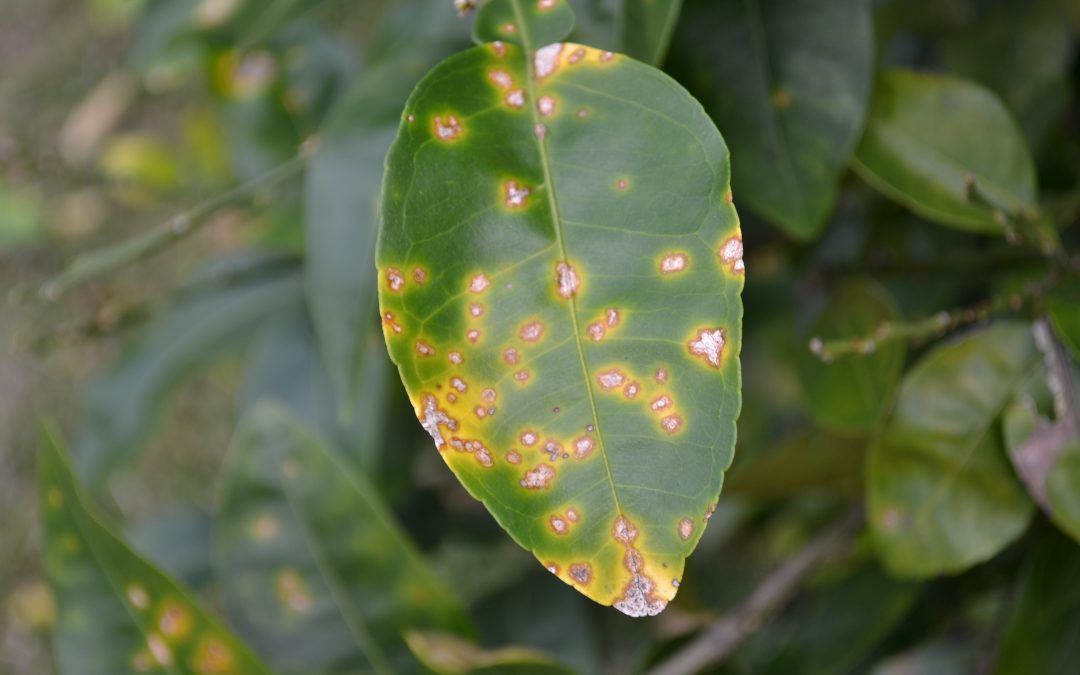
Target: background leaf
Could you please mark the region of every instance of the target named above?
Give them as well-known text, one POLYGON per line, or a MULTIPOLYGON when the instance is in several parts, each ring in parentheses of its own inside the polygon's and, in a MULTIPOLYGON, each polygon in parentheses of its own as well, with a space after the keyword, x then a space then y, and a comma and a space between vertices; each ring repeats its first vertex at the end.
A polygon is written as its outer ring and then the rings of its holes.
POLYGON ((400 635, 405 629, 422 628, 468 633, 468 621, 455 599, 429 569, 371 486, 275 404, 260 404, 241 424, 226 460, 214 531, 214 562, 227 611, 238 631, 264 652, 268 660, 283 672, 343 673, 366 669, 381 673, 417 671, 400 635))
POLYGON ((867 127, 854 158, 854 166, 859 175, 884 194, 934 222, 964 230, 992 234, 1005 234, 1008 220, 1037 210, 1035 165, 1023 135, 1006 108, 995 95, 980 86, 957 77, 888 69, 879 75, 867 127))
POLYGON ((901 386, 895 410, 871 451, 868 476, 869 520, 876 549, 888 569, 899 576, 920 577, 957 572, 993 556, 1022 533, 1030 519, 1034 507, 1005 457, 998 422, 1003 410, 1039 362, 1029 326, 1017 323, 1001 323, 934 348, 911 369, 901 386))
MULTIPOLYGON (((852 433, 869 431, 892 401, 894 391, 903 369, 907 346, 903 340, 891 340, 876 344, 871 353, 850 355, 825 362, 807 350, 798 363, 808 411, 817 424, 836 431, 852 433)), ((885 324, 892 324, 901 320, 898 307, 884 288, 872 282, 849 282, 834 294, 810 330, 810 335, 819 340, 860 339, 874 335, 885 324)))
POLYGON ((659 67, 664 62, 673 33, 678 22, 683 0, 623 0, 619 24, 622 41, 620 50, 630 56, 648 64, 659 67))
POLYGON ((47 429, 44 433, 38 462, 46 538, 46 571, 59 603, 59 617, 54 636, 58 668, 64 673, 113 675, 128 672, 148 672, 178 674, 211 673, 246 675, 268 672, 255 656, 213 617, 191 600, 175 582, 136 554, 93 515, 78 488, 55 434, 47 429))
POLYGON ((1064 446, 1058 459, 1047 478, 1046 487, 1046 494, 1049 504, 1053 521, 1075 540, 1080 543, 1080 441, 1074 439, 1064 446))
POLYGON ((451 57, 421 81, 404 114, 401 129, 387 160, 378 261, 384 334, 416 413, 453 471, 511 535, 563 580, 597 601, 633 615, 656 614, 675 593, 686 557, 696 544, 731 457, 740 393, 738 356, 741 338, 742 239, 737 215, 729 201, 726 146, 700 107, 672 79, 638 62, 573 44, 549 45, 530 59, 516 45, 492 44, 451 57))
POLYGON ((483 650, 455 636, 428 632, 411 631, 406 636, 406 640, 414 655, 430 670, 441 675, 573 675, 576 671, 559 664, 542 654, 529 649, 514 647, 491 650, 483 650))
POLYGON ((797 239, 808 240, 820 233, 834 205, 841 175, 856 144, 865 117, 873 80, 874 48, 870 8, 867 0, 699 0, 687 2, 676 40, 673 64, 709 111, 730 143, 733 156, 733 183, 736 199, 743 200, 757 213, 797 239))

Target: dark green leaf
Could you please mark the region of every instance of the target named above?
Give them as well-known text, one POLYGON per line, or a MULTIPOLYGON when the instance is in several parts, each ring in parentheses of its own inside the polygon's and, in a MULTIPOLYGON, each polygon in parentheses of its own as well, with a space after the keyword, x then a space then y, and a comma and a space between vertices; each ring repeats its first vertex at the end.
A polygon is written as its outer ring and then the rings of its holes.
POLYGON ((945 642, 936 642, 917 647, 886 659, 873 668, 870 675, 954 675, 973 672, 975 668, 975 657, 969 651, 945 642))
POLYGON ((729 199, 727 148, 700 106, 669 77, 636 61, 574 44, 556 43, 532 53, 505 42, 475 48, 447 60, 420 82, 404 113, 400 133, 388 156, 378 260, 384 334, 418 416, 454 473, 512 536, 562 579, 595 600, 634 615, 657 614, 675 594, 686 558, 698 541, 732 455, 740 392, 742 243, 738 217, 729 199))
POLYGON ((302 301, 300 279, 294 269, 285 269, 268 278, 253 278, 180 301, 162 312, 113 367, 88 385, 82 405, 82 419, 73 454, 79 473, 86 482, 97 483, 120 464, 130 459, 152 428, 159 410, 176 387, 210 361, 250 338, 265 318, 302 301))
POLYGON ((484 650, 453 635, 428 632, 412 631, 406 634, 406 640, 414 655, 430 670, 441 675, 573 675, 576 671, 558 663, 545 655, 526 648, 510 647, 493 650, 484 650))
POLYGON ((1046 494, 1053 521, 1076 541, 1080 543, 1080 443, 1075 439, 1066 444, 1046 480, 1046 494))
POLYGON ((1035 550, 1031 553, 1021 577, 1013 611, 1001 642, 996 673, 1002 675, 1062 674, 1072 672, 1080 660, 1080 586, 1075 582, 1080 576, 1080 550, 1076 543, 1048 530, 1035 550))
POLYGON ((53 639, 60 673, 84 675, 116 675, 120 673, 219 674, 252 675, 268 672, 252 653, 217 620, 190 599, 178 584, 138 555, 99 521, 80 492, 54 432, 45 431, 39 457, 39 473, 45 531, 45 569, 58 600, 59 615, 53 639))
MULTIPOLYGON (((808 411, 816 423, 839 432, 864 432, 872 429, 891 402, 904 365, 906 346, 902 340, 891 340, 874 346, 871 353, 843 356, 826 363, 807 351, 798 363, 808 411)), ((812 339, 823 340, 871 338, 883 325, 901 320, 898 308, 886 289, 870 281, 851 283, 838 290, 811 329, 812 339)))
POLYGON ((880 74, 864 136, 854 158, 854 168, 868 183, 925 218, 959 229, 992 234, 1004 234, 1010 218, 1029 217, 1037 210, 1035 166, 1023 134, 996 95, 969 81, 953 77, 890 69, 880 74))
POLYGON ((874 50, 870 8, 868 0, 700 0, 686 4, 675 45, 679 64, 730 143, 733 157, 733 184, 736 197, 799 240, 815 238, 827 221, 836 198, 840 177, 857 142, 867 110, 874 70, 874 50))
POLYGON ((215 569, 222 585, 226 610, 238 631, 264 652, 271 663, 285 672, 351 673, 360 670, 387 673, 416 670, 400 634, 410 628, 468 632, 467 620, 456 600, 429 569, 371 485, 345 465, 332 451, 298 425, 288 413, 272 404, 259 404, 240 426, 226 461, 214 536, 215 569))
POLYGON ((643 62, 659 67, 664 62, 673 33, 677 24, 683 0, 623 0, 619 23, 621 36, 621 46, 619 50, 643 62))
POLYGON ((574 12, 567 0, 490 0, 479 9, 473 31, 474 40, 479 44, 500 41, 533 49, 563 40, 572 32, 574 24, 574 12))
POLYGON ((1034 507, 1004 454, 997 419, 1040 360, 1027 324, 1001 323, 932 349, 907 375, 901 387, 896 408, 871 451, 869 469, 869 520, 876 548, 886 567, 899 576, 920 577, 956 572, 989 558, 1024 532, 1034 507))
POLYGON ((376 208, 385 155, 400 119, 400 112, 414 83, 435 63, 468 43, 464 25, 455 20, 450 1, 422 9, 411 1, 395 11, 414 18, 404 32, 385 31, 389 34, 399 34, 399 42, 388 45, 355 83, 332 115, 307 175, 305 188, 306 294, 326 368, 331 378, 339 408, 335 412, 346 425, 355 410, 364 367, 362 356, 376 306, 374 280, 368 262, 374 254, 376 208), (424 11, 425 21, 415 20, 416 11, 424 11))
POLYGON ((1053 323, 1055 332, 1071 351, 1074 358, 1080 359, 1080 281, 1070 280, 1065 282, 1054 290, 1050 295, 1047 302, 1047 311, 1053 323))

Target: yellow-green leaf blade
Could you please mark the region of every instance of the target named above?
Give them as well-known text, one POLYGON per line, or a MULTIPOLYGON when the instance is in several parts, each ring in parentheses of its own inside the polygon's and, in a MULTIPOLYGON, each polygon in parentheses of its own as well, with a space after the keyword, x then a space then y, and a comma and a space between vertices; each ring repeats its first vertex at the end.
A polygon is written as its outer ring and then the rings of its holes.
POLYGON ((54 434, 45 430, 39 458, 39 475, 45 531, 45 569, 58 600, 59 618, 54 639, 60 673, 114 675, 118 673, 221 674, 243 675, 269 673, 259 660, 216 619, 194 602, 178 584, 133 551, 94 515, 76 483, 63 450, 54 434))
POLYGON ((387 344, 417 412, 451 469, 514 538, 563 580, 595 600, 634 615, 656 614, 675 595, 685 561, 700 535, 732 455, 740 395, 742 244, 737 214, 730 202, 728 156, 723 140, 697 103, 668 76, 626 57, 573 44, 553 44, 532 55, 502 42, 475 48, 445 61, 417 86, 387 163, 378 254, 380 305, 387 344))

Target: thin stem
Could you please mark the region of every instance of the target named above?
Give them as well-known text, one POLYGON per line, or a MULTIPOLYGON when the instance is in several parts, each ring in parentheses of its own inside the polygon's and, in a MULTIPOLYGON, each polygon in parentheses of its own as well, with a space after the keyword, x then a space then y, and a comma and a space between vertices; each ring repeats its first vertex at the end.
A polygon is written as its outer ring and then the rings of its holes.
POLYGON ((302 146, 298 155, 280 165, 189 210, 176 215, 148 231, 124 241, 78 255, 62 273, 42 285, 39 290, 40 297, 48 301, 55 301, 70 289, 95 277, 152 256, 196 231, 216 212, 223 208, 248 201, 258 192, 275 186, 300 172, 314 151, 314 143, 310 140, 302 146))
POLYGON ((690 675, 724 662, 748 639, 758 631, 769 617, 799 591, 804 581, 823 563, 843 553, 863 526, 864 520, 862 509, 857 508, 843 516, 811 541, 800 551, 764 579, 735 611, 706 629, 695 639, 650 671, 648 675, 690 675))

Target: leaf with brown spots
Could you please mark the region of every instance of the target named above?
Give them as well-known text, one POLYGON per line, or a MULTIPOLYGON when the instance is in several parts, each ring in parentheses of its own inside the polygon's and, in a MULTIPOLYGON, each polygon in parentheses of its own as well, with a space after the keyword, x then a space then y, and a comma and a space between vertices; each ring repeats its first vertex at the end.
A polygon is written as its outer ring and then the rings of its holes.
MULTIPOLYGON (((741 293, 744 273, 739 218, 729 199, 729 159, 724 141, 696 101, 666 74, 626 57, 574 44, 536 44, 528 27, 518 30, 522 46, 505 42, 478 46, 447 60, 421 81, 402 115, 402 126, 387 161, 377 259, 381 311, 395 321, 384 325, 384 335, 417 414, 444 459, 470 493, 482 501, 503 527, 561 579, 591 598, 634 616, 655 615, 672 599, 733 454, 735 422, 740 406, 741 293), (437 120, 454 116, 461 128, 453 138, 440 137, 437 120), (403 272, 418 266, 428 271, 423 286, 403 272), (402 270, 401 285, 386 275, 402 270)), ((494 0, 489 10, 526 17, 535 0, 494 0)))
POLYGON ((53 638, 59 672, 92 675, 115 675, 119 673, 168 673, 174 675, 256 675, 269 672, 251 651, 220 622, 192 600, 177 583, 136 553, 97 518, 74 479, 65 453, 51 429, 43 431, 38 463, 42 513, 45 525, 45 570, 58 602, 59 612, 53 638))
POLYGON ((243 420, 226 459, 216 520, 214 559, 228 616, 239 632, 260 650, 274 667, 284 672, 350 673, 355 672, 398 673, 420 671, 399 634, 408 629, 428 629, 470 634, 469 621, 456 599, 418 553, 374 488, 350 469, 331 450, 276 404, 261 403, 243 420))

